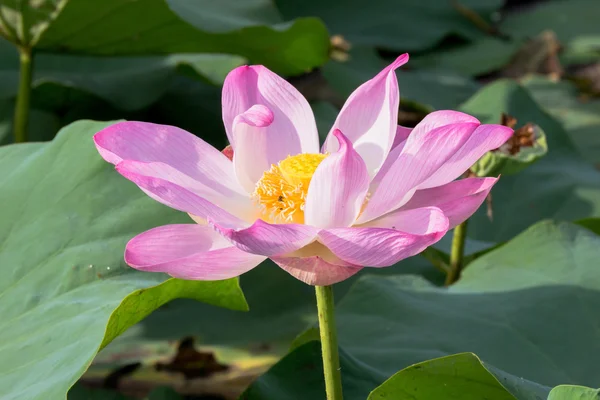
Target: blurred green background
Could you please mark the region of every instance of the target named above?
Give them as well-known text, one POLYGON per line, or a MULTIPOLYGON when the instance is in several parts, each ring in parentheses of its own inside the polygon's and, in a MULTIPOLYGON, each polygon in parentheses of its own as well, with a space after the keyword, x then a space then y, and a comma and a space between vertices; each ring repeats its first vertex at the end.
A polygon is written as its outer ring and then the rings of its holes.
MULTIPOLYGON (((475 261, 451 292, 438 288, 445 276, 430 263, 431 257, 447 257, 451 238, 444 238, 426 257, 414 257, 392 268, 365 272, 337 286, 343 365, 349 399, 362 399, 396 371, 415 363, 450 354, 473 350, 485 363, 467 355, 451 360, 456 372, 501 382, 493 399, 543 399, 556 384, 599 385, 595 360, 600 355, 599 280, 594 270, 599 256, 596 235, 581 227, 540 220, 578 221, 588 217, 586 227, 596 227, 600 200, 600 0, 194 0, 0 0, 0 145, 11 145, 19 78, 19 49, 33 57, 28 136, 30 142, 50 142, 60 129, 77 120, 138 120, 180 126, 219 148, 227 146, 220 110, 220 87, 229 70, 244 64, 263 64, 292 82, 312 104, 322 140, 348 95, 401 53, 410 52, 411 61, 397 72, 401 95, 399 125, 414 126, 431 110, 461 109, 488 123, 499 123, 502 112, 517 117, 518 125, 538 124, 547 135, 549 155, 521 173, 503 178, 493 191, 493 220, 484 207, 470 220, 466 255, 475 257, 498 245, 504 246, 475 261)), ((251 312, 241 313, 241 302, 184 296, 238 310, 229 310, 187 299, 147 306, 138 318, 121 306, 126 294, 164 282, 164 277, 122 283, 138 274, 118 275, 100 292, 87 291, 103 276, 74 277, 64 272, 65 265, 122 265, 122 249, 126 239, 155 225, 186 221, 184 217, 141 199, 142 195, 97 159, 89 137, 105 125, 86 122, 68 127, 52 144, 13 145, 0 148, 3 192, 2 268, 13 268, 6 285, 0 285, 0 297, 24 299, 4 314, 5 326, 22 324, 26 314, 32 319, 22 330, 38 332, 43 340, 52 325, 41 325, 44 300, 55 310, 68 294, 71 303, 86 304, 94 292, 95 301, 109 305, 75 324, 75 315, 61 315, 73 340, 88 334, 84 327, 93 319, 104 329, 117 310, 135 323, 154 309, 158 309, 102 350, 68 399, 104 399, 146 395, 157 386, 173 386, 191 399, 233 399, 288 351, 293 339, 315 322, 313 290, 267 262, 239 279, 251 312), (180 370, 170 374, 157 364, 168 364, 180 340, 193 335, 196 347, 217 358, 184 367, 207 377, 187 382, 180 370), (43 269, 64 274, 54 281, 21 279, 43 269), (82 171, 69 181, 63 182, 65 171, 82 171), (229 365, 229 371, 215 373, 216 363, 229 365)), ((322 397, 318 353, 309 342, 295 350, 247 391, 244 399, 318 399, 322 397)), ((69 362, 82 374, 105 338, 100 333, 85 343, 86 353, 57 350, 38 372, 0 367, 0 398, 48 398, 46 389, 36 391, 34 383, 43 375, 54 394, 65 392, 76 378, 47 372, 69 362), (11 383, 27 375, 18 390, 11 383)), ((4 360, 34 360, 15 332, 6 329, 0 349, 17 346, 4 360)), ((457 398, 483 399, 476 388, 457 388, 457 398), (469 389, 474 397, 459 397, 469 389)), ((177 394, 163 388, 152 393, 152 399, 177 399, 177 394)), ((389 397, 394 398, 444 399, 438 392, 422 397, 389 397)), ((182 296, 173 290, 164 300, 182 296)))

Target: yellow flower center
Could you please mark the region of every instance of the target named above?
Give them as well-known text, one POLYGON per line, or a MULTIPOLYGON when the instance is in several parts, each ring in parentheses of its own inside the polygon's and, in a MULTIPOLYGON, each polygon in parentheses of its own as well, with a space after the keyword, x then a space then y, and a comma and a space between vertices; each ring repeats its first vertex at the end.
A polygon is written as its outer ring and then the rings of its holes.
POLYGON ((273 222, 286 223, 304 223, 304 211, 305 199, 311 179, 316 169, 327 155, 323 154, 300 154, 293 156, 289 156, 277 165, 273 164, 269 170, 265 171, 256 186, 253 196, 261 208, 263 218, 273 222))

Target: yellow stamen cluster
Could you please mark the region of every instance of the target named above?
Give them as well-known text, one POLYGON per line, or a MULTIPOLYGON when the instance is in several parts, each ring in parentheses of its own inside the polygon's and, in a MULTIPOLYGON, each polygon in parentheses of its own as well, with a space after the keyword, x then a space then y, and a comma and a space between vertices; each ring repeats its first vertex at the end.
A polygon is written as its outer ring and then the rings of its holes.
POLYGON ((253 196, 261 208, 264 219, 274 222, 283 223, 304 223, 304 211, 305 199, 311 179, 316 169, 327 155, 323 154, 300 154, 293 156, 289 156, 278 164, 272 166, 268 171, 264 172, 255 189, 253 196))

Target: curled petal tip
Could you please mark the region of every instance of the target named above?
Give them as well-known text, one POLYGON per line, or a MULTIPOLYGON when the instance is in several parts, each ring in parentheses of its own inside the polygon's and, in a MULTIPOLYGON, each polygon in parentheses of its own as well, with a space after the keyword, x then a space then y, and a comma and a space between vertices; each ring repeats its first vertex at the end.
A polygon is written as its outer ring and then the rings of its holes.
POLYGON ((273 123, 274 117, 273 112, 267 107, 263 105, 259 104, 255 104, 243 113, 235 117, 234 122, 234 126, 240 123, 243 123, 247 125, 260 128, 269 126, 273 123))
POLYGON ((339 151, 345 151, 341 149, 344 149, 349 146, 352 146, 352 144, 349 140, 343 133, 341 130, 336 128, 337 129, 334 129, 332 133, 335 138, 337 139, 339 146, 339 151))
POLYGON ((396 58, 396 59, 391 65, 393 69, 399 68, 401 66, 405 64, 409 61, 409 55, 408 53, 404 53, 396 58))

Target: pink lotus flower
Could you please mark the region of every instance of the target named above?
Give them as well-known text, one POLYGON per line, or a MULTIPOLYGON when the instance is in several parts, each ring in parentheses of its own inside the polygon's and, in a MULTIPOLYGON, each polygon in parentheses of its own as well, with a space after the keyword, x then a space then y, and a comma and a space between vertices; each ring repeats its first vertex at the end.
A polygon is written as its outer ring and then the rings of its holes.
POLYGON ((293 86, 263 66, 243 66, 232 71, 225 80, 222 98, 223 119, 228 138, 234 152, 232 160, 194 135, 175 127, 139 122, 120 122, 95 134, 94 141, 102 157, 154 199, 172 208, 189 213, 196 224, 171 225, 154 228, 135 237, 127 245, 124 258, 130 266, 143 271, 165 272, 178 279, 219 280, 243 274, 268 258, 295 277, 310 285, 329 285, 346 279, 365 267, 385 267, 417 254, 440 239, 446 232, 472 215, 485 199, 497 178, 471 178, 454 181, 486 152, 502 145, 512 135, 512 129, 498 125, 483 125, 473 117, 456 111, 439 111, 431 113, 413 129, 397 126, 399 93, 395 70, 409 60, 406 53, 355 91, 342 108, 321 150, 314 117, 307 101, 293 86))

